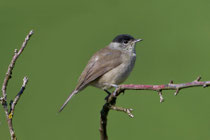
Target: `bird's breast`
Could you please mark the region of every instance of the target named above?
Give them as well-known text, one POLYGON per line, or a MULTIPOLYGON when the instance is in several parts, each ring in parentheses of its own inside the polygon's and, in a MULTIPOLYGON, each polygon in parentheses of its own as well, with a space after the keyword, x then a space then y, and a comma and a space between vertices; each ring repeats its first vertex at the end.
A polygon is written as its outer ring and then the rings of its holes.
POLYGON ((135 53, 131 53, 133 54, 126 54, 122 55, 122 63, 116 67, 106 73, 95 81, 94 82, 92 85, 99 88, 105 89, 109 89, 111 86, 108 84, 113 84, 118 85, 125 81, 128 77, 133 68, 135 63, 136 57, 135 53))

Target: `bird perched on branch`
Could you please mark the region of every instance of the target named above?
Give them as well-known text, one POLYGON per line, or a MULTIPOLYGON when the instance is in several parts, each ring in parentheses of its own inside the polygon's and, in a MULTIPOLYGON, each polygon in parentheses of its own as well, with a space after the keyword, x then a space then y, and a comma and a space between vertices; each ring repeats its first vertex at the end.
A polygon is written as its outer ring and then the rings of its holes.
POLYGON ((133 68, 135 63, 136 58, 136 54, 135 47, 136 43, 142 41, 142 39, 136 39, 130 35, 126 34, 122 34, 117 36, 113 39, 113 40, 107 47, 103 48, 94 54, 88 62, 88 63, 80 76, 77 86, 69 96, 60 109, 59 112, 61 112, 73 96, 84 89, 88 86, 90 85, 101 89, 109 93, 108 89, 109 89, 113 87, 117 88, 117 86, 126 80, 133 68))

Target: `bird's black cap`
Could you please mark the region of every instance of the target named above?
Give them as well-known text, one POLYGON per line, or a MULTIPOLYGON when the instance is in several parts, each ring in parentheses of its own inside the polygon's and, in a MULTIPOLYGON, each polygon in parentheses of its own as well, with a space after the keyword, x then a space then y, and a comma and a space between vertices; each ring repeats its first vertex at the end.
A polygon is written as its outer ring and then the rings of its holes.
POLYGON ((125 41, 135 40, 134 37, 130 36, 132 35, 124 34, 122 34, 117 36, 113 39, 112 43, 113 42, 121 43, 125 41))

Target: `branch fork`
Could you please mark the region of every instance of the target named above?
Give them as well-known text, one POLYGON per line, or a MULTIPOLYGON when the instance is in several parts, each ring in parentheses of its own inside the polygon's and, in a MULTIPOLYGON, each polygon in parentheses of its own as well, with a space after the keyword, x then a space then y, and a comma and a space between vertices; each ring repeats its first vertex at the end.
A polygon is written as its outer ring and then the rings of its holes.
POLYGON ((106 101, 106 103, 104 104, 102 109, 101 112, 100 131, 101 140, 108 140, 107 132, 106 129, 107 123, 107 119, 108 113, 110 109, 112 110, 124 112, 124 113, 128 114, 128 116, 132 118, 134 117, 132 113, 133 109, 129 109, 115 106, 117 98, 122 92, 123 94, 125 90, 151 90, 157 92, 160 98, 160 102, 161 104, 164 100, 162 93, 163 94, 162 90, 175 90, 174 96, 175 95, 177 95, 181 89, 195 87, 207 87, 210 85, 210 81, 201 81, 200 82, 201 78, 200 76, 193 81, 188 83, 174 84, 173 80, 172 82, 171 80, 168 84, 160 85, 136 85, 132 84, 128 85, 120 85, 116 87, 115 91, 111 94, 110 95, 106 101))
POLYGON ((12 77, 12 70, 14 69, 15 65, 16 62, 19 57, 22 53, 26 46, 29 40, 33 33, 33 30, 31 30, 26 37, 20 49, 18 50, 16 49, 14 50, 14 54, 10 63, 8 67, 8 69, 6 73, 2 87, 2 97, 0 97, 0 101, 4 109, 5 114, 6 116, 9 129, 10 132, 11 140, 16 140, 17 138, 14 130, 12 121, 15 109, 16 106, 22 94, 23 93, 28 82, 28 78, 25 76, 23 79, 23 83, 21 87, 21 89, 14 99, 13 102, 11 99, 10 106, 10 110, 8 110, 7 96, 7 92, 6 92, 9 81, 12 77))

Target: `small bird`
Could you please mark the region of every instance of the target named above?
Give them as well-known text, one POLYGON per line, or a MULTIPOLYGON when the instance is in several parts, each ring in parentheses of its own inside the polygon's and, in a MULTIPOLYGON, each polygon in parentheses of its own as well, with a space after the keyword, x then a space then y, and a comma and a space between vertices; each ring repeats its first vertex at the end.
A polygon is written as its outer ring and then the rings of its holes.
POLYGON ((88 86, 90 85, 101 89, 109 93, 108 89, 112 88, 113 87, 117 88, 117 86, 126 80, 133 68, 136 60, 136 54, 135 47, 136 43, 142 41, 142 39, 136 39, 130 35, 126 34, 123 34, 116 36, 113 40, 107 47, 103 48, 94 54, 88 62, 79 79, 76 87, 73 91, 69 96, 60 109, 59 112, 61 112, 73 96, 84 89, 88 86))

